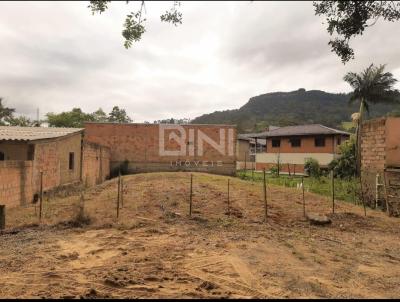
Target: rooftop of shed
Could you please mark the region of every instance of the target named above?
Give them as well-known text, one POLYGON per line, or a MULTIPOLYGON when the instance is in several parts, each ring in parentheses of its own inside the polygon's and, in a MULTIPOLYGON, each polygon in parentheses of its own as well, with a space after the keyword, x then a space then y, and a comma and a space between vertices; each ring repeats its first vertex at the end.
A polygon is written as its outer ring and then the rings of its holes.
POLYGON ((45 127, 30 127, 8 126, 0 126, 0 141, 10 140, 13 141, 33 141, 37 140, 57 138, 70 135, 74 133, 78 133, 83 131, 83 128, 67 128, 45 127))

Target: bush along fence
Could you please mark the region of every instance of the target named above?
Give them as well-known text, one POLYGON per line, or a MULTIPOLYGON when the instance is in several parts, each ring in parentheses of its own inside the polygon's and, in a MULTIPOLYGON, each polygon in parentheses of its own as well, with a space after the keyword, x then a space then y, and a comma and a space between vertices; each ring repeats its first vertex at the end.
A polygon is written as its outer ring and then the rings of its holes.
MULTIPOLYGON (((366 206, 363 200, 360 179, 355 177, 342 179, 343 178, 334 177, 331 172, 328 176, 311 177, 304 175, 282 175, 278 176, 273 173, 267 173, 266 179, 269 184, 292 188, 297 188, 299 189, 304 188, 305 191, 315 193, 332 199, 332 212, 334 212, 335 200, 341 200, 353 203, 357 205, 363 206, 365 214, 366 212, 366 206)), ((241 170, 236 173, 238 177, 244 180, 255 182, 263 182, 263 172, 251 170, 241 170)))

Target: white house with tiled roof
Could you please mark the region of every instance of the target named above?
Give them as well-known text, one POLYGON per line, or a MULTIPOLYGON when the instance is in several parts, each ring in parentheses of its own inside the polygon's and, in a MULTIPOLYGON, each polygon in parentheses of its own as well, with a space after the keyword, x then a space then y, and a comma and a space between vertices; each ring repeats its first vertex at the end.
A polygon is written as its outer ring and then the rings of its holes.
POLYGON ((256 154, 256 169, 260 170, 265 168, 268 172, 272 167, 277 167, 279 162, 280 172, 289 173, 304 173, 304 165, 307 159, 312 158, 316 159, 322 167, 327 166, 331 161, 339 156, 339 146, 350 137, 350 133, 328 127, 318 124, 313 124, 309 125, 305 125, 282 127, 272 130, 256 134, 252 136, 255 140, 262 139, 266 141, 265 151, 256 154))

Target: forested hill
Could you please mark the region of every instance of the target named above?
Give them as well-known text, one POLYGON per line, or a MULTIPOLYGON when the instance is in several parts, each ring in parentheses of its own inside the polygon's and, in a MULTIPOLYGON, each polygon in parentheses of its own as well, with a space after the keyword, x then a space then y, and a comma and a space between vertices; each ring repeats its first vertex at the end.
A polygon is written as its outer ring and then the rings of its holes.
MULTIPOLYGON (((342 123, 351 120, 351 114, 358 111, 358 104, 348 105, 349 94, 343 94, 329 93, 318 90, 310 90, 300 89, 292 92, 277 92, 264 94, 250 98, 248 102, 240 108, 233 110, 217 111, 209 114, 205 114, 194 119, 191 123, 204 124, 237 124, 239 133, 255 131, 260 131, 268 125, 282 126, 304 124, 319 123, 328 126, 340 128, 342 123)), ((382 116, 400 107, 392 104, 370 105, 370 117, 382 116)))

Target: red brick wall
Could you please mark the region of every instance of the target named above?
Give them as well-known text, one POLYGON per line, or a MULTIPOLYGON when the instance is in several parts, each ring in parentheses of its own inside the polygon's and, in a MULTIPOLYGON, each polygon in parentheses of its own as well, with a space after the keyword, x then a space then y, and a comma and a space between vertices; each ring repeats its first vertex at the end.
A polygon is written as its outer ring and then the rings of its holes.
POLYGON ((267 152, 270 153, 332 153, 337 153, 338 151, 337 139, 340 138, 342 143, 349 138, 346 136, 338 135, 334 136, 330 135, 323 136, 298 136, 301 140, 301 147, 292 147, 290 141, 290 137, 285 137, 267 138, 267 152), (325 147, 315 147, 315 137, 325 137, 325 147), (272 139, 280 139, 280 147, 272 147, 272 139))
MULTIPOLYGON (((169 155, 160 155, 159 148, 160 129, 158 124, 124 124, 102 123, 87 123, 85 126, 85 139, 86 141, 104 145, 110 148, 111 162, 111 167, 115 168, 125 161, 129 161, 129 172, 162 171, 187 170, 204 171, 225 174, 234 174, 236 162, 236 129, 234 126, 214 125, 182 125, 186 138, 185 142, 187 149, 186 155, 171 156, 169 155), (226 142, 224 154, 221 154, 210 145, 204 142, 204 152, 202 156, 197 154, 201 146, 197 144, 199 136, 199 130, 218 143, 220 143, 220 128, 225 132, 224 138, 226 142), (228 150, 228 141, 230 142, 231 150, 228 150), (228 132, 232 132, 232 137, 228 137, 228 132), (194 151, 191 155, 190 149, 194 151), (228 151, 232 151, 230 155, 228 151)), ((180 134, 175 130, 169 130, 165 132, 165 149, 171 151, 175 151, 179 150, 179 146, 175 140, 168 140, 170 133, 180 134)))
POLYGON ((35 182, 35 187, 37 191, 39 191, 40 185, 40 172, 43 171, 43 190, 45 191, 61 185, 72 183, 80 181, 81 171, 80 172, 81 158, 81 134, 77 133, 70 136, 64 137, 57 139, 48 140, 41 142, 35 144, 34 159, 34 166, 33 175, 35 182), (74 152, 74 168, 69 170, 69 153, 74 152))
POLYGON ((93 143, 85 142, 83 149, 83 180, 86 185, 93 186, 97 184, 101 183, 107 179, 110 175, 110 148, 102 146, 93 143))
POLYGON ((13 207, 30 203, 33 197, 32 176, 32 161, 0 161, 0 204, 5 205, 8 207, 13 207))
POLYGON ((24 142, 11 142, 0 141, 0 152, 2 152, 5 156, 5 160, 20 160, 25 161, 29 159, 27 157, 28 153, 28 145, 24 142))
POLYGON ((236 164, 237 169, 239 170, 246 169, 250 170, 254 168, 255 168, 255 164, 256 164, 255 162, 243 161, 237 161, 236 164))
POLYGON ((395 167, 400 168, 400 118, 396 117, 388 117, 386 120, 386 163, 387 167, 395 167))

